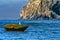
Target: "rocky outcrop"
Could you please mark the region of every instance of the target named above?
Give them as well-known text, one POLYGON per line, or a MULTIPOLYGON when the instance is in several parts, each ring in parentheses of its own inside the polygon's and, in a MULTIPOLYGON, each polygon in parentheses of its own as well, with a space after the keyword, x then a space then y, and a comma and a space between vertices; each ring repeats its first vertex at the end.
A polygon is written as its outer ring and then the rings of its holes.
POLYGON ((29 0, 27 4, 22 8, 20 15, 21 18, 20 19, 35 20, 48 19, 57 19, 59 15, 55 14, 57 13, 52 10, 54 9, 50 7, 54 7, 52 5, 54 4, 54 0, 29 0))

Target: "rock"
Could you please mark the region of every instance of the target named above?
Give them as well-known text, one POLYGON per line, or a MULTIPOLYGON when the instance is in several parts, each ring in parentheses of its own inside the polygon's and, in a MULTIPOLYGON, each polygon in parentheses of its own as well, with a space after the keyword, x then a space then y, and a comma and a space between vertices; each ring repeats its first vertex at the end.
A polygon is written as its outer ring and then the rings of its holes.
MULTIPOLYGON (((57 17, 59 16, 56 14, 57 12, 59 15, 60 12, 58 13, 58 11, 54 13, 55 9, 57 10, 60 8, 55 8, 55 6, 56 5, 58 4, 59 3, 56 4, 54 3, 55 0, 29 0, 27 4, 22 8, 20 15, 21 18, 19 19, 23 19, 24 21, 24 19, 29 20, 35 20, 48 19, 48 20, 51 19, 59 19, 57 17), (55 5, 54 6, 53 3, 54 4, 55 4, 55 5), (53 8, 50 8, 51 7, 53 8), (55 16, 52 16, 53 15, 55 16)), ((60 6, 59 5, 59 7, 60 7, 60 6)), ((60 17, 59 17, 59 18, 60 18, 60 17)))

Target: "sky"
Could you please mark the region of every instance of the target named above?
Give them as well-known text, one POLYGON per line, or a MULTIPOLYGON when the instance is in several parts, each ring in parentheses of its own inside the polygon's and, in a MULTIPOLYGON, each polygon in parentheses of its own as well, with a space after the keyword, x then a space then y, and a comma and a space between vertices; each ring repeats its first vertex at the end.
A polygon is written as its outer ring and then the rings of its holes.
POLYGON ((13 20, 15 19, 19 19, 20 18, 20 14, 19 16, 21 10, 24 4, 25 5, 27 2, 27 0, 0 0, 0 20, 3 19, 13 19, 13 20))

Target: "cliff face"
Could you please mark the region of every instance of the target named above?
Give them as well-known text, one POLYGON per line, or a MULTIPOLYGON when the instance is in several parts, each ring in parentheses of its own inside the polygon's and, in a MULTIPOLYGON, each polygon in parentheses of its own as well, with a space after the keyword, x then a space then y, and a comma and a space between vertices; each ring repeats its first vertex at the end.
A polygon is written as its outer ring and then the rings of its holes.
POLYGON ((50 8, 51 5, 52 7, 53 0, 29 0, 27 4, 22 8, 20 15, 21 19, 25 19, 29 20, 27 19, 32 20, 33 19, 34 20, 47 19, 52 19, 51 15, 53 14, 57 15, 54 13, 53 12, 50 8))

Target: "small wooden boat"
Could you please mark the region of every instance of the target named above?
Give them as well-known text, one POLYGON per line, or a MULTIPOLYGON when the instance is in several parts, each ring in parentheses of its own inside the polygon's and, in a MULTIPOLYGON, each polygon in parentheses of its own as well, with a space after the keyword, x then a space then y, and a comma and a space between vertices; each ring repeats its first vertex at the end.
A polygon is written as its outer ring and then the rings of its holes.
POLYGON ((28 26, 21 24, 6 24, 5 27, 6 30, 9 31, 22 31, 26 30, 26 29, 28 26))

